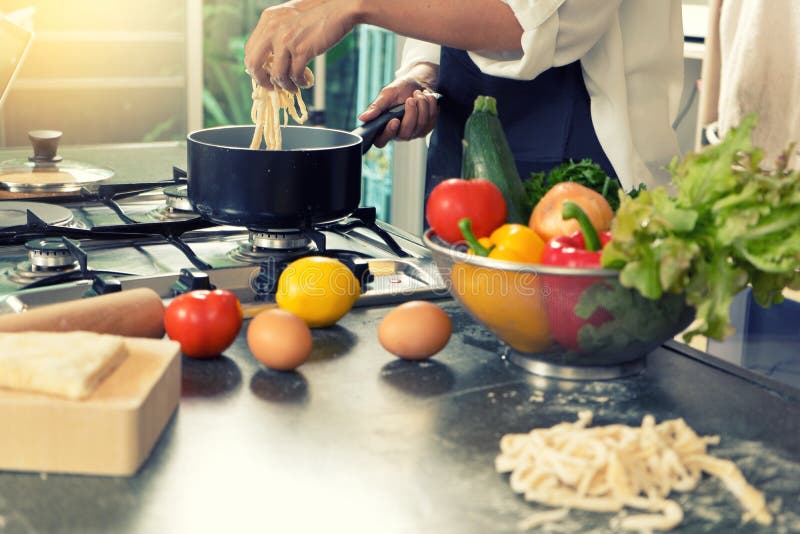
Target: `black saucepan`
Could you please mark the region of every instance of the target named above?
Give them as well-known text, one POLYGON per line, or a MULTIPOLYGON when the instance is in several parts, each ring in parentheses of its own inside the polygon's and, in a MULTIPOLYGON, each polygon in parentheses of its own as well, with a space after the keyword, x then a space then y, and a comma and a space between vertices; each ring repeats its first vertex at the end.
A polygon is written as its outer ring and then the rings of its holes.
POLYGON ((400 104, 351 132, 316 127, 282 126, 283 149, 275 151, 248 149, 255 126, 228 126, 199 130, 188 135, 188 198, 193 207, 202 217, 218 223, 246 227, 252 230, 275 230, 301 228, 345 217, 358 207, 361 194, 361 157, 371 146, 376 136, 392 118, 402 116, 404 108, 400 104))

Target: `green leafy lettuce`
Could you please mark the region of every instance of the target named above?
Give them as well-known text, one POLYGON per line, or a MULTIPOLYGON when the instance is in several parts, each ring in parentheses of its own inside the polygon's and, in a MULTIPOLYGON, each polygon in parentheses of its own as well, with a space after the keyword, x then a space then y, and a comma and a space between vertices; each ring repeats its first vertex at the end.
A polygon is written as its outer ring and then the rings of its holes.
POLYGON ((620 280, 624 286, 635 288, 644 296, 655 300, 664 293, 683 294, 688 304, 696 309, 694 328, 685 335, 687 340, 699 333, 719 340, 732 333, 729 309, 734 296, 749 284, 756 301, 764 307, 781 301, 784 287, 800 288, 800 170, 789 170, 786 165, 793 146, 779 159, 774 170, 766 171, 760 167, 764 152, 751 145, 751 132, 756 123, 755 115, 749 115, 718 144, 686 156, 682 161, 674 160, 670 167, 676 194, 671 197, 664 188, 641 192, 637 198, 622 197, 611 231, 613 238, 602 254, 603 266, 621 269, 620 280))

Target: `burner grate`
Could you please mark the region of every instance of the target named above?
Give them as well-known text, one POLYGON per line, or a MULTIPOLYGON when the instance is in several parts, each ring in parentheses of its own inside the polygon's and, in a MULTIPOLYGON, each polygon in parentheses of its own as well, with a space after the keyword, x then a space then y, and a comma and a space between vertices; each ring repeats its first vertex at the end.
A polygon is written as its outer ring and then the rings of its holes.
POLYGON ((80 245, 63 236, 37 239, 24 243, 29 255, 29 260, 20 263, 7 275, 10 281, 23 285, 23 289, 28 289, 81 280, 96 280, 102 276, 130 276, 130 273, 111 271, 96 271, 88 268, 88 258, 86 252, 81 249, 80 245))
POLYGON ((333 230, 343 233, 355 228, 363 227, 371 231, 380 238, 381 241, 388 246, 393 253, 400 257, 408 257, 410 256, 396 241, 390 234, 378 226, 377 221, 377 213, 375 207, 359 207, 349 218, 342 221, 337 221, 319 226, 319 230, 333 230))
MULTIPOLYGON (((314 225, 309 221, 305 228, 250 230, 247 240, 234 242, 234 249, 226 250, 207 246, 217 240, 241 235, 246 229, 223 226, 183 210, 191 207, 186 195, 186 185, 181 183, 181 171, 176 168, 174 179, 170 181, 129 184, 110 184, 98 187, 94 193, 83 189, 76 202, 82 219, 76 224, 62 225, 73 214, 68 206, 57 204, 40 204, 46 209, 58 213, 58 217, 30 209, 21 210, 15 225, 0 229, 0 246, 30 243, 34 240, 51 244, 56 250, 29 251, 28 261, 8 265, 6 278, 27 288, 92 278, 102 273, 128 275, 114 271, 93 271, 86 266, 86 253, 80 249, 79 242, 96 243, 98 250, 168 244, 179 250, 192 266, 201 271, 242 264, 264 267, 258 293, 269 294, 280 273, 280 267, 302 256, 325 255, 351 263, 350 258, 362 259, 382 256, 384 250, 402 258, 411 256, 391 236, 377 224, 375 208, 360 207, 347 217, 335 221, 314 225), (121 223, 84 224, 82 220, 99 207, 109 208, 121 223), (153 197, 147 211, 141 211, 139 215, 124 212, 131 206, 136 206, 140 195, 147 197, 151 191, 159 189, 164 194, 153 197), (151 214, 155 202, 162 201, 165 196, 168 201, 155 221, 144 222, 133 219, 151 214), (374 252, 352 252, 349 244, 371 243, 374 252), (329 250, 327 244, 329 238, 338 244, 337 249, 329 250), (78 250, 74 258, 68 253, 78 250), (195 247, 208 261, 195 252, 195 247), (171 213, 178 214, 177 218, 170 217, 171 213)), ((123 263, 105 261, 110 266, 123 263)))
POLYGON ((198 217, 184 221, 180 221, 145 223, 133 223, 117 225, 97 226, 88 229, 54 226, 41 219, 33 211, 28 210, 26 224, 0 230, 0 245, 17 244, 24 242, 30 239, 51 236, 58 236, 75 239, 132 240, 143 238, 157 238, 180 249, 195 266, 201 269, 208 269, 212 267, 199 258, 181 238, 183 234, 191 231, 214 227, 215 223, 206 221, 198 217))

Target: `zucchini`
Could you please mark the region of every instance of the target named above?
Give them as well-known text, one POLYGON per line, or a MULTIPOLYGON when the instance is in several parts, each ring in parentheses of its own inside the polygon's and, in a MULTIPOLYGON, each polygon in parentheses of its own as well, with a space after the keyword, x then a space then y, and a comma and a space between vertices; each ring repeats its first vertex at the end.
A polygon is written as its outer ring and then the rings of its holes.
POLYGON ((462 162, 462 179, 483 178, 492 182, 500 189, 506 202, 508 215, 508 222, 513 223, 528 224, 530 211, 524 187, 520 178, 512 153, 498 117, 496 99, 493 97, 480 95, 476 98, 473 111, 466 123, 463 143, 464 147, 462 162))

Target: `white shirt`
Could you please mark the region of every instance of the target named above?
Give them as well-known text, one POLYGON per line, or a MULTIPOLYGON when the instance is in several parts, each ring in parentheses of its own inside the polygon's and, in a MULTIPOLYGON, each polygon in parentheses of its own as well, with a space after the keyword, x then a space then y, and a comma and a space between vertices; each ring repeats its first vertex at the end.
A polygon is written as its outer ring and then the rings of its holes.
MULTIPOLYGON (((510 53, 469 52, 469 56, 484 73, 505 78, 529 80, 548 69, 580 60, 585 84, 591 100, 591 115, 596 134, 624 189, 628 190, 642 182, 650 188, 668 183, 669 175, 664 167, 680 152, 672 123, 677 113, 683 85, 683 36, 680 0, 503 0, 513 11, 524 31, 521 42, 523 51, 510 53)), ((398 75, 403 75, 413 64, 424 61, 438 64, 440 47, 431 43, 407 39, 398 75)))

